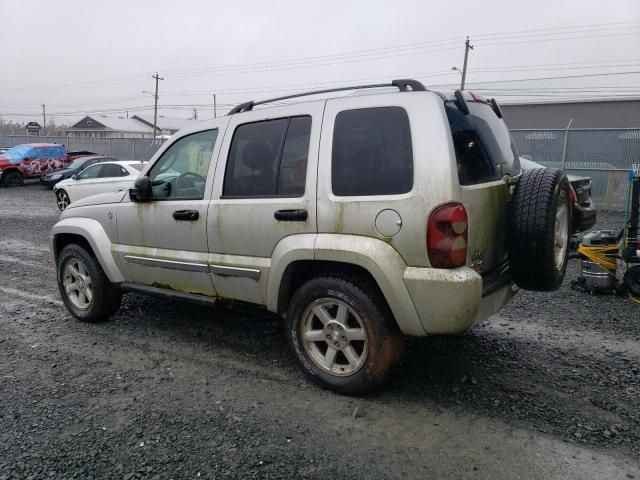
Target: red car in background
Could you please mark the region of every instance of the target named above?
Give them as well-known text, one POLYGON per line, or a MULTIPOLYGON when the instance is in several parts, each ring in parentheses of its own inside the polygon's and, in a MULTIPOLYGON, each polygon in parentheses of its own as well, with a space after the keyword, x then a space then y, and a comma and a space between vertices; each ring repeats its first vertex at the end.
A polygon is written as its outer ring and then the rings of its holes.
POLYGON ((25 178, 39 177, 44 173, 54 169, 63 168, 78 157, 97 154, 85 151, 75 152, 67 152, 63 145, 43 143, 34 143, 14 146, 0 154, 0 185, 7 187, 21 186, 25 178))

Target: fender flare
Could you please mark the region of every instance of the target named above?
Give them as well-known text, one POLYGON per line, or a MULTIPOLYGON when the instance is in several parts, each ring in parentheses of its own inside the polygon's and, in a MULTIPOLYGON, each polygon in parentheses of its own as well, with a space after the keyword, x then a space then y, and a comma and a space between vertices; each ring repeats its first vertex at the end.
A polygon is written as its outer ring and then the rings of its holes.
POLYGON ((113 283, 120 283, 126 280, 120 271, 115 261, 112 251, 112 243, 102 226, 98 221, 90 218, 78 217, 59 220, 52 229, 50 239, 50 251, 55 254, 55 241, 56 237, 62 234, 67 234, 78 235, 88 242, 107 277, 113 283))
POLYGON ((293 262, 299 260, 307 260, 330 261, 359 266, 371 274, 382 292, 401 331, 407 335, 424 336, 425 332, 403 278, 407 265, 397 251, 390 245, 381 240, 364 236, 337 234, 318 234, 316 235, 299 235, 287 237, 278 244, 273 253, 267 291, 267 308, 272 311, 277 311, 279 290, 286 269, 293 262))

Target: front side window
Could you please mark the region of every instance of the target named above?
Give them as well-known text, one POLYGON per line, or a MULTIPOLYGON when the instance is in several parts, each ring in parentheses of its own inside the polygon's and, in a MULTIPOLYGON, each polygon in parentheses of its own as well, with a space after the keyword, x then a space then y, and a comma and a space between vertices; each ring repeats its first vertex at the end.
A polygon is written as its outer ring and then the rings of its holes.
POLYGON ((96 178, 99 176, 101 165, 94 165, 84 170, 79 174, 78 175, 78 179, 85 179, 96 178))
POLYGON ((172 144, 163 154, 150 170, 149 175, 152 185, 154 199, 204 199, 204 191, 210 163, 219 130, 207 130, 183 137, 172 144))
POLYGON ((304 195, 311 128, 311 116, 301 116, 250 123, 238 126, 231 143, 223 188, 223 197, 271 197, 275 196, 298 197, 304 195))
POLYGON ((411 135, 408 116, 402 107, 377 107, 343 111, 336 116, 334 130, 332 153, 332 190, 336 196, 367 196, 400 194, 409 192, 413 186, 413 159, 411 135))

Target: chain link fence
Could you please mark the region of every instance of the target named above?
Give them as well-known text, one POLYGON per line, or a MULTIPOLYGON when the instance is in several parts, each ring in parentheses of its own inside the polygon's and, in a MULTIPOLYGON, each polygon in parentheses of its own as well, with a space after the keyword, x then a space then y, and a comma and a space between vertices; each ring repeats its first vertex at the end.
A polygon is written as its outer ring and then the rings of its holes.
POLYGON ((640 129, 586 129, 550 130, 512 130, 511 133, 520 155, 533 161, 548 167, 560 168, 570 175, 588 176, 592 178, 592 195, 599 209, 607 210, 622 211, 626 204, 629 173, 633 164, 640 163, 640 129))
MULTIPOLYGON (((629 171, 633 164, 640 162, 640 129, 547 129, 545 130, 511 130, 513 139, 521 156, 548 167, 560 168, 570 174, 592 177, 592 193, 599 209, 623 211, 625 205, 629 171)), ((44 137, 24 136, 0 136, 0 145, 9 147, 24 143, 40 142, 64 144, 68 151, 87 150, 125 160, 149 160, 162 144, 164 140, 127 138, 100 139, 51 136, 44 137)))
POLYGON ((52 143, 64 145, 67 151, 90 151, 123 160, 137 160, 148 161, 159 148, 163 144, 164 140, 137 138, 82 138, 59 136, 25 136, 0 136, 0 147, 10 147, 21 144, 28 143, 52 143))

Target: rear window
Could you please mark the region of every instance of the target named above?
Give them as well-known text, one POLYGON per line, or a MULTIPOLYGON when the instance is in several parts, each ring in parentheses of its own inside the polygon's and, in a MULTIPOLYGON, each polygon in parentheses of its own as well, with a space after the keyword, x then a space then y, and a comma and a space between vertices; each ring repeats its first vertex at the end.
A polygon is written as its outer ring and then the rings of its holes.
POLYGON ((461 185, 471 185, 498 180, 507 174, 516 175, 520 170, 517 151, 504 121, 497 116, 489 104, 478 102, 468 102, 470 113, 466 116, 460 111, 454 102, 448 100, 444 105, 451 130, 457 161, 459 181, 461 185))

